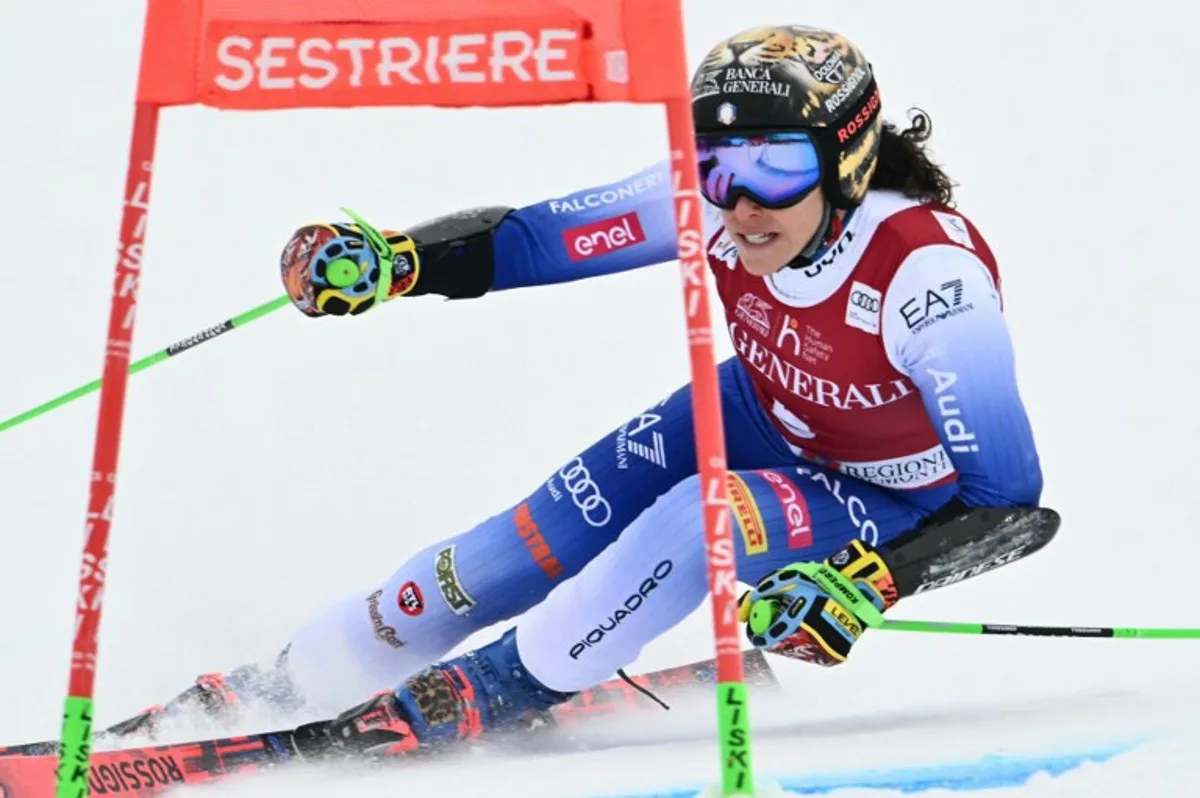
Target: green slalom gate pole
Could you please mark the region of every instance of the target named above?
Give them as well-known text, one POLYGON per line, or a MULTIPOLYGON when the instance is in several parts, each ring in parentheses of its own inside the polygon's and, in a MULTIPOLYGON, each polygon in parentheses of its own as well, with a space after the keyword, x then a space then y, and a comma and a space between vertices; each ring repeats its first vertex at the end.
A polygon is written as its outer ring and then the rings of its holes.
MULTIPOLYGON (((127 373, 132 375, 221 335, 251 322, 288 304, 290 299, 284 295, 190 336, 131 364, 127 373)), ((0 433, 96 391, 102 386, 102 379, 97 379, 0 423, 0 433)))
POLYGON ((929 633, 981 635, 1035 636, 1085 638, 1166 639, 1200 639, 1200 628, 1122 627, 1096 627, 1017 625, 904 620, 889 620, 883 621, 879 628, 883 630, 929 633))

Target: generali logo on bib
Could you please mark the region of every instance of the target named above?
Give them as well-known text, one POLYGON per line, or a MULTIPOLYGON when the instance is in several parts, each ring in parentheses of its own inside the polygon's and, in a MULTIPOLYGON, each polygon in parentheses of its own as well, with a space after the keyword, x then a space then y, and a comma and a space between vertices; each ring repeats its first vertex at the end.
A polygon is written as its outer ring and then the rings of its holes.
POLYGON ((219 26, 213 48, 202 54, 205 79, 212 91, 228 96, 253 95, 256 101, 270 103, 272 94, 305 104, 343 105, 376 100, 401 93, 412 100, 436 99, 438 104, 470 104, 482 92, 504 95, 532 85, 583 81, 581 34, 570 27, 520 27, 481 20, 449 31, 444 23, 263 23, 219 26))
POLYGON ((565 230, 562 235, 571 261, 575 262, 613 252, 645 241, 645 235, 636 211, 565 230))

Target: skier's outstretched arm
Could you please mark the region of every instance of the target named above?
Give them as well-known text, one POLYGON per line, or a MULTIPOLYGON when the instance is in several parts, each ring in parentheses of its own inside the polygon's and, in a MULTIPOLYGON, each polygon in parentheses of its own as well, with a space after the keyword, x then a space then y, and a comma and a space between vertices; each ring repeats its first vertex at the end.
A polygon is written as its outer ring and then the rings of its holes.
MULTIPOLYGON (((389 299, 404 295, 435 294, 455 299, 479 297, 490 291, 565 282, 624 271, 673 260, 677 248, 669 164, 663 162, 622 180, 519 208, 500 206, 468 209, 420 223, 402 231, 381 233, 396 256, 389 299)), ((353 223, 313 224, 297 230, 284 248, 281 263, 282 279, 294 303, 309 316, 359 314, 373 306, 379 275, 363 230, 353 223)))
POLYGON ((665 161, 620 181, 527 206, 509 214, 495 232, 495 268, 492 290, 558 283, 624 271, 673 260, 678 256, 669 165, 665 161))
POLYGON ((893 365, 907 375, 919 390, 928 415, 958 475, 958 502, 969 507, 1036 506, 1042 490, 1042 475, 1029 421, 1018 390, 1012 342, 1002 310, 999 290, 983 263, 969 251, 950 245, 920 248, 909 255, 892 280, 883 302, 883 341, 893 365))

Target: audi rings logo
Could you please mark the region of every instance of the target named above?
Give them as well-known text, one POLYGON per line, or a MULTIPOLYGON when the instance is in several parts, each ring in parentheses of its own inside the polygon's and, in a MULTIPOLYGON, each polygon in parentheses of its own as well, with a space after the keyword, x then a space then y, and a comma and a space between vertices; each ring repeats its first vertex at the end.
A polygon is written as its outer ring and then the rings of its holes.
POLYGON ((603 527, 611 520, 612 512, 611 506, 603 496, 580 457, 576 457, 560 469, 559 475, 574 504, 580 511, 586 523, 595 528, 603 527))
POLYGON ((880 309, 880 299, 870 296, 861 291, 855 291, 851 294, 850 301, 851 305, 855 306, 872 313, 877 313, 880 309))

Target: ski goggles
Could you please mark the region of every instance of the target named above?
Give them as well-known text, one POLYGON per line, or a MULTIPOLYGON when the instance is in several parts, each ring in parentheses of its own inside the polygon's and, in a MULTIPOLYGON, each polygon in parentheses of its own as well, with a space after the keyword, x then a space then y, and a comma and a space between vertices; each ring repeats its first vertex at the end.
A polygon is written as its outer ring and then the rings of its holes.
POLYGON ((821 172, 818 148, 812 137, 806 132, 776 132, 778 133, 698 135, 696 139, 701 193, 709 203, 726 210, 732 210, 740 197, 744 196, 765 208, 777 209, 789 207, 801 201, 821 183, 821 172))

